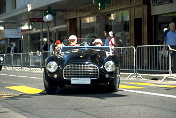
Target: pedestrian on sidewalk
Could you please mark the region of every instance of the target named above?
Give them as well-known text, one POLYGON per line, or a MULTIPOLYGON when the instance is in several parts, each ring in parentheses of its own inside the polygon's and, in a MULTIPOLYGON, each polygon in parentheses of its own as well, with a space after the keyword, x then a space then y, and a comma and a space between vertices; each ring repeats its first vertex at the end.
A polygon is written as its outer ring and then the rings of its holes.
MULTIPOLYGON (((169 30, 166 35, 164 42, 164 45, 170 45, 171 48, 176 50, 176 38, 175 23, 174 22, 170 22, 169 25, 169 30)), ((172 51, 172 55, 171 56, 173 61, 173 65, 172 72, 175 73, 176 73, 176 51, 172 51)))

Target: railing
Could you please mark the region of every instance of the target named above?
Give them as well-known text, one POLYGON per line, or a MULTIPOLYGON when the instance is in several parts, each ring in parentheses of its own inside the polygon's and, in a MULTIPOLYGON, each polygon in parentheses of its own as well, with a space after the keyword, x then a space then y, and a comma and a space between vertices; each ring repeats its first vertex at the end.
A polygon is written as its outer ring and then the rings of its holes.
POLYGON ((170 74, 166 76, 160 81, 162 81, 168 77, 175 77, 172 73, 172 59, 171 55, 172 51, 171 47, 168 45, 145 45, 141 46, 138 46, 136 49, 136 77, 141 74, 138 73, 142 71, 152 72, 156 73, 157 72, 163 73, 167 72, 170 74))
POLYGON ((39 52, 21 53, 5 54, 0 54, 0 57, 3 57, 4 60, 3 63, 4 66, 21 67, 27 67, 31 68, 35 67, 42 68, 44 65, 44 61, 50 54, 50 52, 46 52, 48 51, 44 52, 41 53, 39 52))
MULTIPOLYGON (((120 62, 121 70, 124 70, 133 71, 133 73, 129 75, 127 79, 129 79, 132 75, 136 75, 136 77, 142 77, 139 73, 143 71, 144 72, 152 72, 169 73, 169 75, 164 77, 162 80, 162 81, 168 77, 175 77, 172 73, 172 69, 171 71, 172 65, 172 58, 171 54, 173 50, 174 51, 170 46, 166 45, 144 45, 142 46, 138 46, 137 48, 133 47, 116 47, 112 49, 114 53, 114 54, 119 55, 120 59, 120 62)), ((42 68, 44 66, 44 62, 45 58, 49 56, 51 54, 48 52, 44 52, 40 53, 36 52, 33 52, 29 53, 24 53, 4 54, 0 54, 1 58, 2 56, 4 60, 3 64, 4 66, 21 67, 27 67, 31 68, 34 67, 38 67, 42 68)))

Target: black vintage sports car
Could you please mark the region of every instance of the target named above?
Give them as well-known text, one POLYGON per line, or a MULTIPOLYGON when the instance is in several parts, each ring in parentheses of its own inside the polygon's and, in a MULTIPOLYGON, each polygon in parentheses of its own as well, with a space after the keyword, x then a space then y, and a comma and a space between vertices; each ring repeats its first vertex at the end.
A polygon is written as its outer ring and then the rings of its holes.
POLYGON ((0 57, 0 72, 2 70, 3 58, 4 57, 0 57))
POLYGON ((120 80, 120 70, 119 57, 116 55, 114 55, 110 47, 102 46, 66 46, 62 47, 61 52, 56 56, 52 56, 48 57, 45 61, 45 64, 43 76, 44 87, 46 91, 47 94, 53 94, 57 91, 57 87, 62 87, 66 85, 96 85, 103 84, 107 85, 109 90, 112 92, 117 92, 119 88, 120 80))

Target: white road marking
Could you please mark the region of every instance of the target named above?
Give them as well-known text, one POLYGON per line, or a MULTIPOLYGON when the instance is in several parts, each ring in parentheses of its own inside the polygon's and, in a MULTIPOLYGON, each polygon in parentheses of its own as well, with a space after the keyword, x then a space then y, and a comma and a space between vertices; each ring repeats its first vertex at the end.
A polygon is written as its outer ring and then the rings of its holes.
POLYGON ((176 96, 172 95, 164 94, 149 92, 141 91, 134 90, 120 89, 120 90, 134 93, 138 93, 142 94, 151 95, 163 97, 174 98, 176 98, 176 96))
POLYGON ((3 75, 8 75, 6 74, 0 74, 3 75))
POLYGON ((20 78, 26 78, 28 76, 17 76, 20 78))
POLYGON ((8 75, 11 76, 17 76, 15 75, 8 75))
POLYGON ((37 77, 36 77, 30 77, 28 78, 37 79, 37 77))

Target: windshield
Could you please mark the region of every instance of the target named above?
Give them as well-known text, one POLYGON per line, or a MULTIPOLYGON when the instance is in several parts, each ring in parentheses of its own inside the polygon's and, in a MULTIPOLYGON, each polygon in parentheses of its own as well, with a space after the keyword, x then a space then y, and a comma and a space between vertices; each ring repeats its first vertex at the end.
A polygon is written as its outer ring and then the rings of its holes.
POLYGON ((104 46, 104 43, 100 40, 102 39, 85 38, 78 38, 76 41, 72 39, 73 40, 68 40, 68 44, 63 46, 61 50, 61 52, 63 52, 75 49, 79 49, 83 48, 96 50, 102 50, 108 52, 110 52, 110 47, 108 46, 104 46))
POLYGON ((82 49, 80 48, 84 49, 82 48, 86 49, 84 48, 89 49, 98 50, 102 50, 108 52, 110 52, 110 47, 106 46, 63 46, 61 50, 61 52, 63 52, 75 49, 82 49))

